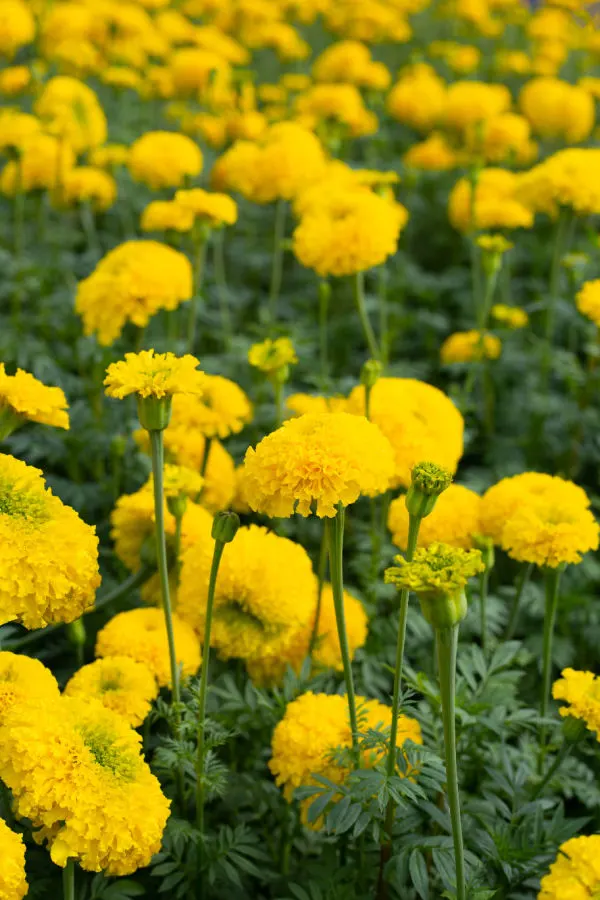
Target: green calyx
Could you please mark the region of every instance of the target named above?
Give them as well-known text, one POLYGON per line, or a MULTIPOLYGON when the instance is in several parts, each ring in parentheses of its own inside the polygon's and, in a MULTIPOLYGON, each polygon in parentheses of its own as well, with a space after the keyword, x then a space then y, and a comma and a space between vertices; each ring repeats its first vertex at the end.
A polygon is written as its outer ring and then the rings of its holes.
POLYGON ((240 521, 239 517, 235 512, 229 511, 223 511, 216 514, 213 521, 211 534, 213 539, 222 543, 229 543, 233 540, 240 526, 240 521))
POLYGON ((138 397, 138 416, 141 426, 147 431, 161 431, 168 427, 171 416, 172 399, 170 395, 160 398, 152 396, 148 397, 138 397))
POLYGON ((462 588, 453 593, 433 592, 422 592, 418 594, 422 613, 427 622, 436 630, 450 628, 457 625, 466 617, 468 608, 465 590, 462 588))
POLYGON ((452 475, 444 468, 432 462, 425 461, 414 466, 411 473, 411 485, 406 496, 406 507, 410 515, 420 518, 425 518, 433 511, 438 496, 446 490, 452 482, 452 475))

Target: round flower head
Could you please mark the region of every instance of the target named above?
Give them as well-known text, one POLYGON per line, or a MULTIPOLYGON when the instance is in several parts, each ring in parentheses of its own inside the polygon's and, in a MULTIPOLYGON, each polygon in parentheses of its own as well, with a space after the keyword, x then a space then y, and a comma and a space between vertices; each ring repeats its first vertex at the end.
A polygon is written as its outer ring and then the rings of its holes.
POLYGON ((463 134, 476 123, 484 121, 507 111, 511 104, 511 97, 509 89, 504 84, 491 84, 475 81, 457 81, 449 86, 446 97, 445 110, 445 123, 448 128, 463 134))
POLYGON ((491 317, 500 325, 514 330, 526 327, 529 321, 529 317, 526 311, 519 307, 515 307, 499 303, 501 304, 494 304, 491 309, 491 317))
POLYGON ((104 382, 107 396, 121 399, 133 393, 142 398, 153 398, 160 399, 178 394, 203 394, 205 377, 198 369, 199 362, 194 356, 187 354, 182 357, 177 357, 171 353, 158 354, 153 349, 136 353, 126 353, 125 360, 109 364, 104 382))
POLYGON ((557 216, 562 207, 570 208, 577 216, 597 215, 600 211, 600 150, 596 148, 568 148, 552 155, 523 175, 519 176, 519 195, 527 206, 537 212, 543 212, 553 217, 557 216))
POLYGON ((201 172, 203 163, 202 153, 194 141, 185 135, 174 132, 155 131, 144 134, 131 145, 127 164, 133 178, 154 190, 171 187, 180 187, 187 177, 195 177, 201 172))
POLYGON ((28 628, 40 628, 51 622, 71 622, 92 606, 100 579, 98 568, 98 542, 94 529, 83 522, 74 510, 66 506, 45 487, 41 471, 5 454, 0 454, 0 542, 2 546, 2 564, 0 568, 0 623, 16 620, 28 628))
POLYGON ((600 679, 589 671, 578 671, 568 667, 561 674, 562 678, 554 682, 553 689, 553 697, 566 703, 560 710, 561 717, 573 717, 584 722, 587 728, 596 733, 596 737, 600 741, 600 679))
POLYGON ((84 700, 92 698, 123 718, 130 726, 137 727, 143 723, 150 711, 152 702, 158 696, 158 685, 154 675, 145 663, 138 662, 128 657, 119 656, 100 659, 81 668, 70 680, 64 690, 65 696, 78 697, 84 700))
POLYGON ((13 428, 26 421, 30 421, 67 429, 69 428, 68 403, 61 388, 46 386, 32 375, 19 368, 13 377, 6 374, 4 364, 0 362, 0 435, 8 427, 13 428))
POLYGON ((390 92, 387 99, 387 109, 392 117, 420 132, 427 133, 441 121, 446 103, 447 87, 445 83, 430 65, 418 64, 402 72, 399 79, 390 92))
POLYGON ((459 165, 459 157, 455 150, 451 147, 444 135, 434 132, 425 140, 415 144, 404 154, 403 161, 406 167, 420 170, 433 171, 444 171, 452 169, 459 165))
POLYGON ((183 254, 163 244, 153 241, 128 241, 108 253, 98 264, 90 276, 79 283, 76 298, 76 310, 82 317, 86 335, 96 333, 99 343, 105 346, 112 344, 120 335, 126 323, 130 322, 140 328, 145 327, 155 313, 162 309, 173 310, 192 296, 192 269, 188 258, 183 254))
POLYGON ((342 40, 328 46, 314 62, 312 69, 313 76, 316 81, 332 83, 338 82, 354 84, 358 86, 387 88, 390 77, 389 71, 383 66, 383 72, 379 69, 380 65, 372 60, 370 48, 359 41, 347 40, 342 40))
POLYGON ((540 891, 536 900, 595 900, 600 890, 600 835, 574 837, 561 845, 556 860, 550 867, 550 872, 542 878, 540 891))
POLYGON ((482 500, 482 532, 489 536, 514 559, 554 568, 564 563, 579 563, 583 553, 598 548, 598 526, 589 508, 590 502, 584 491, 572 482, 542 473, 528 472, 501 481, 487 491, 482 500))
POLYGON ((500 339, 492 334, 475 330, 463 332, 455 332, 444 341, 440 349, 440 358, 443 364, 467 363, 484 359, 493 360, 500 356, 502 347, 500 339))
POLYGON ((546 139, 562 140, 569 144, 579 143, 587 139, 591 133, 595 122, 595 106, 593 97, 583 88, 553 77, 538 77, 526 83, 519 94, 519 104, 523 113, 529 121, 537 134, 546 139))
MULTIPOLYGON (((432 543, 443 542, 454 547, 469 549, 473 548, 473 536, 481 531, 480 518, 481 497, 470 489, 458 484, 451 484, 437 499, 433 511, 421 521, 418 539, 418 546, 425 547, 432 543)), ((409 517, 406 505, 406 496, 402 495, 390 503, 387 527, 391 530, 393 543, 402 550, 407 549, 409 517)))
POLYGON ((588 318, 596 325, 600 328, 600 279, 589 281, 584 283, 576 296, 576 305, 580 313, 588 318))
POLYGON ((76 153, 80 153, 90 148, 105 144, 107 136, 107 119, 94 91, 81 80, 69 76, 59 75, 46 82, 34 106, 34 111, 44 123, 46 130, 54 134, 72 146, 76 153))
MULTIPOLYGON (((6 824, 4 820, 0 819, 0 857, 2 864, 0 871, 0 900, 21 900, 28 892, 25 869, 25 847, 21 835, 14 833, 6 824)), ((0 18, 0 28, 2 23, 0 18)))
POLYGON ((398 589, 407 589, 420 594, 435 594, 450 595, 464 588, 468 579, 484 569, 479 550, 465 550, 436 542, 425 547, 417 549, 411 562, 400 556, 394 557, 398 567, 389 567, 385 573, 385 582, 394 584, 398 589))
POLYGON ((517 114, 506 112, 481 122, 477 122, 469 128, 466 135, 468 152, 475 158, 493 164, 511 163, 523 165, 530 164, 538 155, 538 145, 531 140, 530 125, 526 118, 517 114))
POLYGON ((39 660, 5 651, 0 651, 0 726, 13 707, 26 703, 38 702, 42 705, 57 699, 60 695, 58 685, 52 673, 39 660))
MULTIPOLYGON (((284 652, 272 653, 267 645, 259 656, 247 662, 248 672, 255 683, 265 686, 271 686, 281 683, 288 666, 296 672, 300 672, 303 662, 308 656, 315 623, 316 609, 309 626, 298 631, 293 640, 284 652)), ((336 621, 332 587, 328 584, 323 584, 318 627, 311 661, 316 668, 342 670, 343 666, 336 621)), ((350 657, 353 658, 356 650, 364 645, 367 636, 368 620, 362 603, 348 591, 344 591, 344 612, 350 657)))
POLYGON ((175 195, 175 203, 192 214, 194 220, 206 223, 209 227, 214 228, 235 224, 238 216, 238 211, 236 202, 226 194, 211 192, 198 188, 188 190, 179 190, 175 195))
POLYGON ((52 199, 55 206, 59 208, 76 206, 77 204, 88 203, 95 212, 107 211, 115 202, 117 197, 117 185, 113 176, 101 169, 97 169, 90 166, 79 166, 69 170, 57 187, 52 199))
POLYGON ((35 21, 29 6, 22 0, 4 0, 0 12, 0 55, 10 57, 21 47, 33 41, 35 37, 35 21))
POLYGON ((354 84, 342 83, 327 84, 321 83, 313 85, 295 99, 294 109, 297 119, 308 128, 315 130, 320 129, 326 133, 333 127, 333 134, 336 138, 339 130, 353 138, 375 134, 379 125, 376 115, 365 106, 361 93, 354 84))
MULTIPOLYGON (((340 785, 349 773, 332 758, 335 750, 351 748, 351 733, 347 700, 341 695, 316 694, 309 690, 287 705, 284 717, 275 728, 271 745, 272 753, 269 767, 278 785, 283 788, 285 798, 291 802, 295 788, 315 784, 314 775, 320 775, 340 785)), ((381 730, 391 725, 391 708, 376 701, 357 696, 356 700, 359 711, 359 729, 364 730, 377 727, 381 730)), ((423 743, 418 721, 400 714, 398 721, 397 747, 401 747, 407 740, 417 744, 423 743)), ((373 766, 380 760, 381 752, 367 751, 361 760, 361 767, 373 766)))
MULTIPOLYGON (((100 657, 126 657, 139 663, 143 663, 152 673, 161 687, 169 686, 171 681, 168 641, 163 611, 157 608, 139 608, 117 614, 98 633, 96 647, 96 655, 100 657)), ((199 642, 192 628, 177 615, 173 615, 173 624, 177 661, 184 678, 195 675, 200 666, 201 659, 199 642)))
POLYGON ((19 162, 13 159, 4 166, 0 175, 0 192, 14 197, 19 191, 52 190, 58 185, 75 163, 75 155, 71 145, 50 134, 36 133, 21 142, 19 149, 19 162))
POLYGON ((188 232, 194 227, 194 216, 192 211, 173 201, 156 200, 149 203, 143 211, 140 220, 140 229, 145 232, 169 231, 188 232))
MULTIPOLYGON (((464 424, 462 416, 449 398, 438 389, 426 383, 414 379, 380 378, 372 390, 370 397, 370 417, 388 439, 394 451, 395 465, 392 486, 409 486, 411 482, 411 472, 414 466, 424 460, 435 463, 453 474, 463 453, 463 438, 464 424)), ((365 388, 358 385, 349 395, 347 407, 348 411, 360 416, 365 414, 365 388)))
POLYGON ((286 407, 292 415, 298 416, 308 413, 342 412, 346 411, 346 407, 347 401, 345 397, 341 396, 326 397, 318 395, 311 395, 302 393, 299 393, 288 396, 286 400, 286 407))
POLYGON ((348 505, 355 502, 360 495, 374 496, 387 490, 394 470, 392 448, 378 427, 363 417, 340 413, 306 414, 286 421, 283 426, 263 439, 255 449, 249 448, 245 456, 246 494, 251 508, 271 516, 289 516, 296 512, 306 517, 312 512, 313 503, 318 516, 334 517, 338 504, 348 505))
POLYGON ((17 815, 32 820, 34 827, 44 829, 39 836, 48 841, 52 861, 63 868, 73 858, 84 869, 116 876, 129 874, 146 865, 160 848, 163 832, 169 813, 169 803, 141 754, 140 737, 122 718, 90 698, 63 697, 44 708, 23 706, 12 712, 6 725, 0 729, 0 761, 4 781, 13 793, 17 815))
POLYGON ((260 343, 252 345, 248 353, 248 361, 250 365, 258 369, 267 375, 271 376, 285 367, 298 363, 298 358, 290 338, 282 337, 274 340, 268 339, 260 343))
MULTIPOLYGON (((284 652, 298 630, 308 626, 316 606, 316 581, 308 555, 302 547, 261 527, 253 525, 239 529, 234 539, 224 550, 217 581, 211 638, 211 643, 223 658, 235 657, 249 660, 267 653, 274 655, 284 652)), ((200 634, 204 630, 208 586, 212 559, 212 546, 199 544, 190 548, 183 556, 178 597, 178 615, 187 622, 200 634)))
MULTIPOLYGON (((202 396, 190 398, 187 408, 189 415, 187 426, 210 438, 217 437, 222 439, 239 432, 252 418, 252 407, 246 394, 235 382, 218 375, 204 375, 202 396)), ((173 423, 175 428, 177 426, 177 417, 173 423)))
POLYGON ((450 194, 448 209, 450 222, 457 231, 466 232, 481 229, 529 227, 533 226, 533 213, 520 189, 522 177, 508 170, 496 168, 482 169, 479 174, 475 190, 475 203, 472 202, 472 184, 466 176, 458 180, 450 194))

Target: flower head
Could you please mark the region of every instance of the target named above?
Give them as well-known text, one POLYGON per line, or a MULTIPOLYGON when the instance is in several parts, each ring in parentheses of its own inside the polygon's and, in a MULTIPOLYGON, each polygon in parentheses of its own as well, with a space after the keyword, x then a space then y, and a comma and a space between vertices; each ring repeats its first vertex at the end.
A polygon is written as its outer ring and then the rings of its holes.
POLYGON ((537 77, 526 83, 519 94, 519 104, 523 113, 529 121, 537 134, 546 139, 561 140, 569 144, 580 143, 589 137, 595 122, 595 106, 593 97, 583 88, 553 77, 537 77))
POLYGON ((449 199, 448 211, 451 224, 459 231, 467 233, 478 229, 519 228, 530 228, 533 224, 534 215, 527 198, 521 190, 521 179, 529 176, 521 176, 506 169, 496 168, 486 168, 479 173, 472 202, 473 185, 467 176, 460 178, 452 189, 449 199))
POLYGON ((251 365, 269 376, 288 366, 299 362, 292 341, 286 337, 274 339, 268 339, 251 347, 248 353, 248 360, 251 365))
POLYGON ((252 508, 273 516, 289 516, 295 512, 308 516, 314 503, 317 516, 335 516, 337 504, 347 505, 356 501, 360 495, 374 496, 387 490, 393 471, 392 449, 378 427, 362 417, 341 413, 308 414, 286 421, 283 426, 263 439, 255 449, 249 448, 245 458, 245 480, 247 500, 252 508))
POLYGON ((143 135, 132 144, 127 163, 133 178, 146 184, 154 190, 169 187, 181 187, 186 177, 194 177, 201 172, 203 161, 202 153, 196 143, 188 136, 174 132, 154 131, 143 135))
POLYGON ((21 704, 38 702, 42 705, 58 698, 60 694, 57 681, 52 673, 39 660, 22 655, 6 651, 0 651, 0 726, 13 707, 21 704))
MULTIPOLYGON (((425 547, 432 543, 443 542, 451 546, 470 550, 474 545, 472 537, 480 531, 480 511, 481 497, 473 491, 461 485, 451 484, 437 499, 435 507, 431 513, 421 521, 418 539, 418 546, 425 547)), ((391 502, 388 518, 388 527, 392 533, 392 540, 401 550, 405 550, 408 543, 408 533, 409 517, 404 494, 391 502)))
POLYGON ((529 317, 526 311, 519 307, 511 306, 500 303, 493 305, 490 312, 493 319, 499 324, 511 329, 518 329, 527 326, 529 321, 529 317))
MULTIPOLYGON (((186 427, 195 430, 209 438, 217 437, 223 439, 240 432, 247 423, 251 421, 253 412, 251 404, 245 392, 234 381, 218 375, 204 375, 202 396, 188 396, 186 406, 187 418, 186 427)), ((171 421, 174 428, 178 427, 178 418, 177 413, 171 421)))
POLYGON ((13 377, 6 374, 4 364, 0 362, 0 424, 0 432, 4 431, 5 425, 11 429, 26 421, 31 421, 66 429, 69 427, 68 403, 61 388, 46 386, 32 375, 19 368, 13 377))
POLYGON ((580 313, 589 319, 600 328, 600 279, 588 281, 583 284, 576 296, 576 305, 580 313))
POLYGON ((385 582, 394 584, 398 589, 404 588, 420 594, 451 594, 464 588, 468 580, 483 569, 480 552, 476 550, 465 550, 445 544, 433 542, 428 547, 417 549, 411 562, 400 556, 394 557, 398 567, 388 568, 385 573, 385 582))
POLYGON ((182 208, 192 214, 194 221, 203 222, 210 227, 215 228, 235 224, 238 216, 237 204, 231 197, 225 194, 214 192, 209 192, 199 188, 176 191, 174 202, 182 208))
POLYGON ((600 890, 600 835, 574 837, 560 845, 556 860, 550 867, 550 872, 541 879, 541 888, 537 900, 595 900, 600 890))
POLYGON ((173 201, 156 200, 149 203, 143 211, 140 220, 140 227, 143 232, 151 232, 166 231, 189 232, 194 226, 194 216, 191 210, 173 201))
POLYGON ((561 678, 554 682, 552 692, 555 699, 564 701, 566 705, 561 707, 560 714, 564 717, 573 717, 584 722, 588 729, 596 733, 597 739, 600 740, 600 679, 590 671, 578 671, 568 667, 562 671, 561 678))
POLYGON ((53 203, 58 207, 71 207, 87 202, 96 212, 108 210, 115 202, 117 195, 117 185, 113 176, 101 169, 90 166, 78 166, 67 171, 53 194, 53 203))
POLYGON ((66 696, 78 697, 84 700, 91 698, 98 701, 106 708, 118 714, 131 726, 137 727, 143 723, 149 713, 152 702, 158 694, 158 685, 154 674, 147 665, 128 657, 117 656, 100 659, 79 669, 66 685, 64 692, 66 696))
POLYGON ((499 358, 502 348, 501 340, 491 333, 474 330, 463 332, 455 332, 444 341, 440 349, 440 357, 442 362, 446 364, 466 363, 486 359, 493 360, 499 358))
POLYGON ((0 870, 0 900, 21 900, 28 892, 25 869, 25 847, 21 835, 13 832, 6 824, 3 819, 0 819, 0 859, 2 859, 2 866, 0 870))
POLYGON ((199 362, 194 356, 187 354, 182 357, 177 357, 171 353, 158 354, 153 349, 136 353, 126 353, 125 360, 110 364, 104 381, 107 396, 121 399, 133 393, 142 398, 153 398, 160 399, 178 394, 203 394, 205 377, 198 369, 199 362))

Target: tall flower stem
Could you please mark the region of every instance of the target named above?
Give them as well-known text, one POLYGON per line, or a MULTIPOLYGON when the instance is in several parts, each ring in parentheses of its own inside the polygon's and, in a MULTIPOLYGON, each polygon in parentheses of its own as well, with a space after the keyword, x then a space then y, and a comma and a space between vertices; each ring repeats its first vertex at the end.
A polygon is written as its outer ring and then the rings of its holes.
POLYGON ((530 802, 538 798, 539 796, 571 753, 575 746, 572 742, 565 741, 556 756, 554 761, 541 780, 530 794, 529 799, 530 802))
POLYGON ((219 567, 225 545, 223 541, 217 539, 214 544, 213 555, 209 579, 206 614, 202 650, 202 663, 199 693, 199 697, 196 774, 196 822, 199 832, 204 833, 204 808, 205 804, 204 781, 205 723, 206 701, 210 654, 210 643, 215 591, 219 567))
POLYGON ((544 325, 543 346, 540 373, 541 392, 546 393, 548 386, 548 382, 552 357, 553 341, 555 328, 556 308, 559 293, 562 256, 566 252, 570 227, 570 214, 563 209, 559 214, 554 239, 550 272, 549 287, 544 325))
POLYGON ((66 864, 65 868, 63 870, 63 896, 64 900, 75 900, 75 864, 73 859, 69 859, 66 864))
POLYGON ((504 638, 505 641, 512 639, 517 624, 521 600, 526 587, 533 571, 533 564, 527 563, 523 567, 517 583, 515 594, 512 603, 507 626, 504 638))
POLYGON ((212 444, 212 438, 205 436, 205 443, 204 447, 203 456, 200 469, 200 473, 202 477, 205 477, 212 444))
POLYGON ((366 310, 364 286, 364 272, 357 272, 354 281, 356 305, 364 334, 371 357, 376 360, 381 360, 381 352, 366 310))
POLYGON ((480 611, 481 643, 483 651, 486 652, 488 647, 487 603, 489 578, 490 573, 487 567, 479 576, 479 589, 480 611))
MULTIPOLYGON (((548 712, 550 693, 552 666, 552 656, 553 638, 558 605, 561 570, 557 569, 547 569, 545 573, 545 609, 543 643, 542 664, 542 691, 540 703, 540 717, 545 718, 548 712)), ((539 771, 541 771, 546 750, 546 727, 543 723, 540 728, 540 738, 539 771)))
POLYGON ((378 274, 378 291, 379 313, 379 333, 381 349, 381 362, 386 366, 389 360, 389 342, 388 297, 388 272, 384 265, 379 267, 378 274))
POLYGON ((219 229, 214 232, 212 247, 213 247, 213 258, 214 274, 219 304, 223 342, 225 348, 229 348, 232 337, 232 327, 230 305, 230 296, 226 278, 225 255, 225 238, 224 229, 219 229))
POLYGON ((194 242, 194 272, 193 295, 190 301, 187 334, 187 342, 188 352, 193 353, 195 348, 198 308, 198 304, 201 297, 206 251, 206 241, 205 237, 196 235, 194 242))
POLYGON ((281 288, 283 275, 283 256, 284 250, 283 243, 285 235, 286 217, 286 201, 278 198, 275 208, 274 235, 271 279, 270 283, 268 312, 269 316, 269 323, 272 328, 276 320, 277 305, 281 288))
POLYGON ((317 604, 314 623, 309 644, 309 656, 312 656, 316 643, 318 635, 321 609, 323 588, 326 576, 328 552, 328 530, 324 529, 322 534, 318 566, 318 581, 317 604))
POLYGON ((456 900, 466 900, 464 856, 460 803, 456 746, 455 706, 456 663, 458 639, 458 624, 449 628, 436 629, 436 643, 444 735, 445 757, 447 780, 447 797, 450 814, 454 847, 456 874, 456 900))
POLYGON ((330 573, 338 635, 343 664, 344 677, 346 686, 350 725, 352 733, 352 745, 355 752, 358 748, 357 734, 358 730, 354 684, 345 620, 343 589, 343 544, 345 517, 345 507, 340 503, 337 508, 337 514, 334 520, 327 519, 329 559, 330 563, 330 573))
POLYGON ((154 496, 155 520, 158 570, 160 579, 162 599, 167 633, 170 663, 173 701, 176 707, 175 722, 180 723, 180 695, 179 672, 175 644, 170 593, 164 521, 163 461, 163 440, 162 431, 151 429, 150 434, 154 496))
POLYGON ((328 333, 328 321, 329 303, 331 295, 331 287, 327 281, 321 280, 318 287, 319 307, 319 349, 321 384, 321 390, 326 391, 329 381, 328 333))
POLYGON ((279 428, 283 421, 283 393, 284 383, 276 376, 272 379, 274 391, 275 413, 275 427, 279 428))

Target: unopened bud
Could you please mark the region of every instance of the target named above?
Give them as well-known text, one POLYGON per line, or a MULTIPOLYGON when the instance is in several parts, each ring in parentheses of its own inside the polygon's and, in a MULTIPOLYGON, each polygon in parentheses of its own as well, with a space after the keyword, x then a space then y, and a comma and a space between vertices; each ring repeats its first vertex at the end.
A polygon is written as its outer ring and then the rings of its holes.
POLYGON ((368 359, 362 367, 360 378, 361 384, 368 388, 373 388, 381 376, 384 367, 380 361, 373 359, 368 359))
POLYGON ((138 416, 141 426, 147 431, 162 431, 168 426, 171 416, 171 395, 160 398, 153 396, 144 398, 138 396, 138 416))
POLYGON ((229 543, 233 540, 240 526, 240 518, 235 512, 229 511, 223 511, 216 514, 213 521, 211 534, 213 539, 222 543, 229 543))
POLYGON ((466 617, 468 608, 466 594, 464 588, 452 593, 432 592, 419 592, 418 596, 423 616, 434 629, 445 629, 457 625, 466 617))
POLYGON ((426 517, 433 511, 438 496, 446 490, 452 482, 452 475, 444 468, 432 462, 421 462, 414 466, 411 473, 411 485, 406 496, 406 507, 410 515, 421 519, 426 517))
POLYGON ((489 571, 493 568, 495 561, 495 557, 494 544, 492 538, 484 535, 475 534, 473 537, 473 544, 481 553, 482 560, 485 567, 485 571, 489 571))

